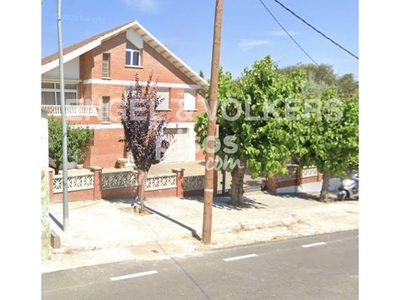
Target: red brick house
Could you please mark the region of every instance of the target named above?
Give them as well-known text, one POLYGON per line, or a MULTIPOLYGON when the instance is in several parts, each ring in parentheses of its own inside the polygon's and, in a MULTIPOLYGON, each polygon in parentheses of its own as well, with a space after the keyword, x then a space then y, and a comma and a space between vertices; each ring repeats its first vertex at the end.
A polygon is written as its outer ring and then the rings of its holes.
MULTIPOLYGON (((168 126, 176 141, 166 154, 165 162, 194 161, 203 158, 202 151, 198 151, 195 141, 194 123, 193 118, 206 110, 204 95, 204 89, 208 83, 176 56, 143 27, 136 20, 96 35, 64 49, 64 61, 65 99, 67 120, 79 124, 87 124, 95 129, 94 139, 84 165, 86 167, 92 166, 115 167, 118 158, 124 157, 123 131, 118 114, 118 108, 124 91, 133 83, 136 73, 144 85, 152 72, 157 83, 159 95, 165 99, 158 109, 167 112, 167 117, 170 121, 168 126)), ((42 108, 50 111, 50 115, 61 116, 59 76, 59 61, 58 52, 42 59, 42 108)))

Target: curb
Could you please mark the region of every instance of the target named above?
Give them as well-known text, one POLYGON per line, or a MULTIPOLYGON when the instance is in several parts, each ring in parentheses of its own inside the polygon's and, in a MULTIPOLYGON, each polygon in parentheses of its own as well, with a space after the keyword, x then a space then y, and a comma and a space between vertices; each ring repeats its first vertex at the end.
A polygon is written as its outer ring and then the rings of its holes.
MULTIPOLYGON (((192 234, 188 232, 189 233, 170 234, 160 237, 159 239, 153 240, 144 241, 138 244, 121 245, 111 245, 107 247, 89 246, 77 246, 63 247, 59 241, 59 247, 53 247, 52 252, 54 254, 71 254, 71 255, 89 251, 102 250, 119 246, 138 246, 143 245, 148 243, 164 241, 173 240, 177 240, 181 239, 185 237, 190 237, 196 240, 201 241, 201 239, 198 235, 197 237, 192 234)), ((252 223, 244 222, 218 227, 213 230, 214 233, 235 233, 243 231, 250 231, 263 229, 267 228, 271 228, 284 227, 291 226, 296 224, 300 224, 300 222, 293 218, 286 218, 286 219, 275 221, 252 223)), ((55 240, 60 240, 59 236, 54 232, 55 240)), ((53 235, 52 238, 53 241, 53 235)))
POLYGON ((218 227, 217 228, 213 230, 213 232, 220 233, 227 233, 245 231, 249 231, 263 229, 267 228, 284 227, 291 226, 297 224, 301 224, 301 219, 298 220, 294 218, 287 218, 282 220, 276 221, 262 222, 254 223, 242 222, 238 224, 218 227))
POLYGON ((61 241, 59 235, 52 229, 51 228, 50 237, 50 242, 51 246, 53 249, 57 249, 61 248, 61 241))

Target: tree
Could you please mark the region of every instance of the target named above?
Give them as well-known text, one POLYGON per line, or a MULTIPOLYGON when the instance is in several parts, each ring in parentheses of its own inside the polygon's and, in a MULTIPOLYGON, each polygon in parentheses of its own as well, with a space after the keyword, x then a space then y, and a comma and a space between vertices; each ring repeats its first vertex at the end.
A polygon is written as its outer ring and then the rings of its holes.
POLYGON ((90 142, 93 138, 95 132, 87 126, 86 127, 80 126, 70 126, 70 134, 71 138, 68 144, 68 150, 74 161, 79 164, 83 164, 90 146, 90 142))
MULTIPOLYGON (((297 124, 285 121, 285 112, 286 104, 284 100, 297 98, 301 93, 301 87, 304 80, 304 74, 298 71, 287 74, 279 74, 277 65, 272 61, 271 56, 267 57, 254 63, 251 69, 245 69, 242 76, 239 80, 233 81, 230 72, 224 73, 221 69, 218 93, 219 105, 217 113, 217 122, 220 128, 219 135, 220 145, 219 150, 216 154, 222 162, 227 162, 226 167, 232 173, 231 196, 230 203, 234 205, 243 205, 243 180, 245 172, 245 167, 249 169, 253 178, 258 177, 262 174, 271 175, 277 173, 287 173, 286 164, 290 159, 292 143, 290 129, 297 124)), ((207 134, 204 130, 208 115, 200 115, 196 120, 195 130, 198 136, 198 142, 204 147, 207 134)))
MULTIPOLYGON (((243 179, 246 167, 254 178, 263 175, 270 176, 287 173, 286 165, 294 159, 299 162, 300 167, 314 165, 324 176, 320 197, 325 202, 331 176, 344 174, 349 168, 358 168, 358 96, 355 92, 350 98, 339 98, 338 89, 330 86, 328 82, 307 75, 307 71, 301 68, 296 68, 283 72, 272 62, 271 57, 267 57, 254 63, 252 68, 244 70, 241 78, 234 80, 229 72, 224 73, 221 68, 218 94, 219 104, 217 112, 217 121, 220 130, 216 155, 220 162, 218 167, 224 167, 232 173, 231 197, 230 204, 241 205, 243 200, 243 179)), ((195 129, 199 144, 204 148, 209 137, 205 129, 208 118, 207 113, 196 117, 195 129)), ((324 68, 325 73, 332 75, 331 68, 324 68)))
MULTIPOLYGON (((77 153, 85 153, 88 149, 90 145, 90 141, 93 139, 94 131, 87 126, 76 125, 71 123, 67 125, 67 133, 68 155, 68 162, 76 161, 76 156, 80 154, 77 153)), ((48 120, 49 144, 49 157, 54 160, 55 166, 55 174, 58 174, 61 165, 63 161, 62 134, 62 121, 58 118, 50 117, 48 120)))
MULTIPOLYGON (((55 166, 55 174, 58 174, 61 165, 63 160, 62 136, 62 123, 60 119, 50 118, 48 120, 49 148, 49 157, 54 160, 55 166)), ((68 132, 68 127, 67 129, 67 134, 68 132)))
POLYGON ((332 65, 324 64, 317 65, 313 64, 297 64, 299 65, 285 67, 278 70, 283 74, 289 74, 296 70, 301 70, 306 72, 309 81, 315 82, 316 84, 320 84, 325 85, 329 87, 338 91, 340 97, 344 98, 348 98, 355 94, 358 94, 359 84, 355 79, 353 73, 347 73, 342 76, 338 76, 334 71, 332 65))
MULTIPOLYGON (((224 166, 205 166, 208 167, 214 167, 217 169, 223 169, 239 175, 232 177, 232 182, 233 188, 231 188, 231 194, 235 191, 237 191, 237 178, 240 177, 239 173, 243 173, 244 176, 245 166, 243 160, 241 165, 235 165, 232 163, 236 157, 237 153, 234 153, 227 148, 228 145, 234 142, 234 133, 231 129, 231 127, 226 125, 224 117, 221 109, 221 105, 226 103, 235 97, 237 89, 237 84, 233 81, 231 72, 224 72, 221 66, 219 73, 218 93, 217 97, 218 101, 217 114, 217 123, 219 127, 219 139, 216 140, 216 159, 220 162, 229 162, 224 166), (220 140, 225 141, 225 143, 221 143, 220 140)), ((204 113, 195 118, 195 130, 197 137, 197 143, 204 149, 207 144, 207 140, 215 138, 208 136, 207 130, 208 118, 208 114, 204 113)), ((237 203, 236 196, 231 196, 231 203, 237 203)), ((206 92, 206 99, 208 99, 209 93, 209 88, 206 92)), ((237 205, 242 204, 238 202, 237 205)))
POLYGON ((289 66, 281 69, 278 71, 284 74, 289 74, 296 70, 298 71, 301 70, 305 71, 309 79, 313 80, 317 82, 325 82, 328 86, 335 87, 337 84, 337 76, 334 71, 332 65, 324 64, 314 65, 316 64, 299 64, 294 66, 289 66))
POLYGON ((140 212, 145 212, 145 207, 144 203, 145 197, 145 190, 148 173, 153 164, 157 164, 164 159, 166 150, 168 149, 173 137, 165 132, 166 124, 166 116, 155 111, 163 99, 157 96, 157 88, 156 84, 152 85, 152 75, 150 75, 146 85, 142 86, 139 81, 138 74, 135 77, 135 84, 130 86, 127 92, 123 95, 119 112, 124 131, 127 147, 126 151, 131 151, 138 173, 140 212))
POLYGON ((200 70, 199 75, 200 77, 204 79, 204 75, 202 70, 200 70))
POLYGON ((358 168, 358 153, 359 149, 358 138, 358 96, 355 94, 348 99, 339 98, 338 94, 335 90, 328 88, 318 96, 319 89, 307 89, 307 93, 304 94, 303 105, 307 106, 309 99, 317 99, 319 102, 312 101, 320 108, 306 113, 304 111, 299 114, 300 120, 292 133, 294 142, 293 152, 298 158, 301 167, 306 166, 315 165, 319 172, 323 173, 323 182, 320 194, 320 201, 328 201, 328 196, 329 182, 332 176, 346 175, 347 172, 358 168))
POLYGON ((339 96, 343 98, 348 98, 355 94, 357 94, 358 96, 359 86, 358 82, 354 79, 354 75, 350 73, 346 73, 348 74, 345 74, 339 78, 337 84, 338 84, 338 88, 339 96))

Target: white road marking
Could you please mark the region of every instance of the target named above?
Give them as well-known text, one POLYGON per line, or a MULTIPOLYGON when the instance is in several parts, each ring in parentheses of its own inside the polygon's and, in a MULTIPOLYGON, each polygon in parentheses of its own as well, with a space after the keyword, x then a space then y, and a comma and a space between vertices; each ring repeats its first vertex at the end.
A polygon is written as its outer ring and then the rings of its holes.
POLYGON ((326 242, 320 242, 318 243, 311 244, 305 245, 300 246, 304 248, 319 246, 327 244, 326 242))
POLYGON ((249 258, 256 257, 259 255, 255 254, 248 254, 250 255, 245 255, 241 256, 233 257, 222 259, 227 262, 232 261, 244 259, 249 258))
POLYGON ((151 270, 153 271, 149 271, 137 273, 121 276, 115 277, 111 277, 110 280, 113 281, 123 280, 133 278, 149 275, 155 274, 159 273, 155 270, 151 270))

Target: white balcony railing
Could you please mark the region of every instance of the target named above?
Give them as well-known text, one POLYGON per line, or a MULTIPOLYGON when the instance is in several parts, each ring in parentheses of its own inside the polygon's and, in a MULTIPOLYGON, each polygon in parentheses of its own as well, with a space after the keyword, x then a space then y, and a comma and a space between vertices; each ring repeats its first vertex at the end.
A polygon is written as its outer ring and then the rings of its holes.
MULTIPOLYGON (((72 105, 65 105, 65 108, 66 116, 98 116, 99 112, 99 107, 97 106, 92 106, 72 105)), ((42 105, 42 108, 46 110, 46 112, 47 110, 49 115, 57 116, 61 116, 61 105, 42 105)))

